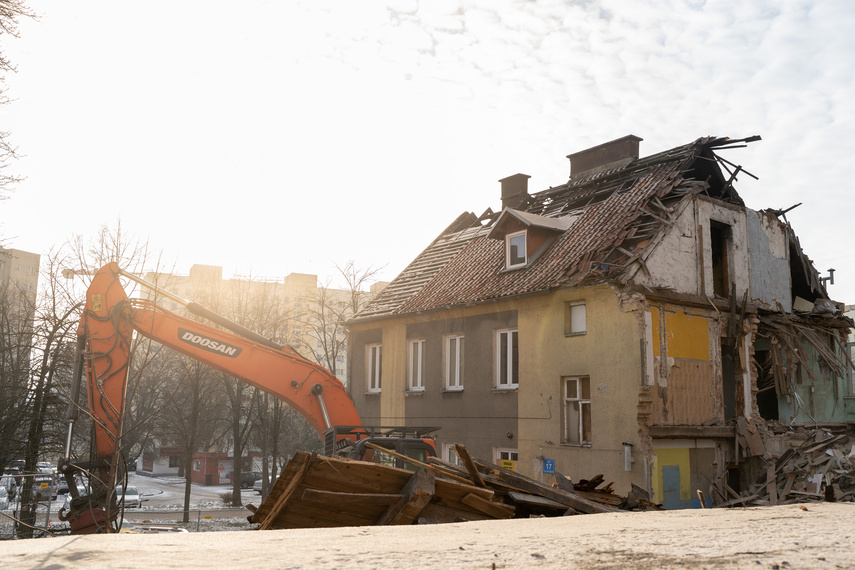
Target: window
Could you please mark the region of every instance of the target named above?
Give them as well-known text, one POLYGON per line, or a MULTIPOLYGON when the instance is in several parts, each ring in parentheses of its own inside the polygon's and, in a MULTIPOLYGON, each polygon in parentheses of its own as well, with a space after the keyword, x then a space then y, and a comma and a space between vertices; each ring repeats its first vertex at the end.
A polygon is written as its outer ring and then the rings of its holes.
POLYGON ((373 344, 367 346, 367 366, 368 388, 368 392, 381 392, 382 361, 382 344, 373 344))
POLYGON ((855 342, 848 342, 845 349, 847 350, 849 359, 846 361, 847 365, 847 377, 849 381, 849 396, 855 396, 855 342))
POLYGON ((408 389, 411 391, 424 391, 424 352, 425 340, 421 339, 408 341, 408 389))
POLYGON ((729 261, 728 256, 731 230, 729 225, 710 220, 710 242, 713 285, 713 293, 721 297, 729 298, 729 261))
POLYGON ((169 463, 169 468, 178 468, 179 466, 180 461, 180 457, 176 455, 170 455, 168 459, 169 463))
POLYGON ((586 306, 584 302, 570 302, 565 304, 565 336, 582 335, 586 333, 586 306))
POLYGON ((513 470, 515 469, 515 465, 518 460, 518 452, 516 449, 502 448, 496 448, 496 463, 506 469, 513 470))
POLYGON ((464 338, 461 334, 456 336, 450 336, 446 338, 446 390, 463 390, 463 384, 464 346, 464 338))
POLYGON ((196 471, 201 471, 201 464, 200 460, 196 459, 197 460, 193 460, 193 470, 196 471))
POLYGON ((526 231, 509 234, 506 237, 506 268, 510 269, 512 268, 525 266, 527 262, 526 243, 526 231))
POLYGON ((563 418, 564 428, 562 443, 573 444, 591 444, 591 414, 590 385, 589 378, 583 377, 564 378, 564 411, 563 418))
POLYGON ((456 451, 454 444, 443 444, 443 459, 451 463, 456 465, 460 465, 461 463, 460 459, 456 451))
POLYGON ((515 388, 519 386, 518 355, 518 329, 498 330, 496 340, 497 370, 497 388, 515 388))

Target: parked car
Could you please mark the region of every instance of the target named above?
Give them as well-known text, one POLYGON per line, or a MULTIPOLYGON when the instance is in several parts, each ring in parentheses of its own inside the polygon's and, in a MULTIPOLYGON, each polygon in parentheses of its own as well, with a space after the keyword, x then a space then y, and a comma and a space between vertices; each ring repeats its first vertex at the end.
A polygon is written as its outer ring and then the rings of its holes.
POLYGON ((9 507, 9 496, 6 487, 0 486, 0 510, 7 510, 9 507))
POLYGON ((8 474, 4 474, 0 479, 0 487, 4 488, 7 492, 9 499, 14 499, 17 493, 17 484, 14 476, 8 474))
POLYGON ((262 478, 262 473, 255 471, 248 472, 241 473, 241 482, 240 487, 243 489, 248 489, 253 488, 254 483, 262 478))
POLYGON ((117 504, 126 508, 137 508, 141 507, 141 497, 137 488, 133 486, 129 486, 124 489, 124 495, 122 486, 116 486, 117 504))
POLYGON ((55 500, 57 497, 57 488, 55 478, 52 469, 49 467, 39 469, 39 473, 33 476, 32 491, 33 499, 44 501, 48 499, 55 500))
MULTIPOLYGON (((259 494, 262 494, 263 477, 255 481, 253 485, 253 490, 259 494)), ((272 488, 275 482, 275 477, 270 482, 268 486, 268 491, 272 488)))

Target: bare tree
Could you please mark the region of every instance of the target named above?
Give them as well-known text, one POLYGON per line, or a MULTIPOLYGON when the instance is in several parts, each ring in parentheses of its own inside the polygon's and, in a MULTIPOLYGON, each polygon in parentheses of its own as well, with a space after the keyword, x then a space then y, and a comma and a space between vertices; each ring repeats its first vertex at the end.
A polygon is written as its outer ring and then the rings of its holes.
POLYGON ((304 317, 304 328, 308 330, 307 339, 302 339, 300 348, 310 354, 313 359, 337 375, 347 353, 346 323, 355 314, 372 298, 373 294, 368 289, 370 284, 376 281, 375 276, 381 270, 376 268, 358 269, 351 260, 343 265, 335 265, 346 288, 336 289, 331 287, 331 279, 307 294, 313 301, 304 317))
POLYGON ((172 358, 168 359, 173 367, 182 374, 176 379, 176 386, 170 399, 165 408, 161 418, 161 436, 163 440, 169 439, 178 445, 182 451, 181 457, 183 474, 185 479, 184 498, 184 522, 189 522, 190 495, 191 491, 194 453, 201 448, 207 448, 214 438, 216 418, 221 394, 219 384, 214 381, 214 371, 205 365, 188 357, 173 352, 172 358))
MULTIPOLYGON (((17 150, 9 141, 10 133, 4 130, 0 130, 0 201, 7 198, 21 178, 8 172, 11 163, 17 156, 17 150)), ((18 21, 22 18, 31 18, 35 17, 23 0, 3 0, 0 4, 0 36, 6 36, 19 37, 18 21)), ((9 104, 5 79, 5 73, 15 72, 15 67, 0 49, 0 104, 9 104)))
MULTIPOLYGON (((24 449, 25 471, 35 474, 38 460, 44 453, 58 454, 61 450, 64 423, 61 415, 66 411, 65 400, 61 396, 61 384, 69 382, 73 370, 75 332, 81 305, 67 285, 59 276, 60 257, 52 254, 47 256, 47 264, 42 273, 44 278, 41 295, 33 310, 33 325, 30 350, 30 369, 27 376, 26 398, 21 404, 26 411, 26 444, 24 449)), ((31 536, 35 515, 34 504, 27 502, 33 495, 31 491, 32 478, 25 478, 21 494, 22 499, 21 520, 25 523, 23 536, 31 536)))

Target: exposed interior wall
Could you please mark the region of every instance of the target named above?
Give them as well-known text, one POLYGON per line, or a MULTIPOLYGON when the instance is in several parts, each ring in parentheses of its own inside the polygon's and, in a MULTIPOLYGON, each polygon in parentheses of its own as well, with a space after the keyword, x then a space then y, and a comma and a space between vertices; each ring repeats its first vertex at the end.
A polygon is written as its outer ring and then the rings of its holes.
POLYGON ((706 507, 711 507, 713 502, 713 493, 712 482, 716 480, 716 468, 721 459, 721 452, 713 440, 661 440, 656 442, 652 478, 653 498, 654 502, 661 502, 666 509, 701 508, 701 499, 696 491, 701 490, 706 507))
POLYGON ((724 226, 728 229, 726 238, 725 249, 727 278, 725 284, 727 290, 717 295, 726 298, 734 296, 740 300, 749 287, 749 243, 745 208, 724 203, 701 196, 696 196, 696 220, 698 224, 703 263, 699 265, 702 287, 698 294, 710 297, 716 296, 715 277, 714 267, 716 258, 713 247, 713 228, 724 226), (729 291, 734 284, 736 291, 729 291))
POLYGON ((659 425, 697 425, 723 420, 724 415, 721 370, 717 364, 720 351, 718 344, 719 323, 706 312, 668 304, 650 305, 651 338, 649 342, 652 348, 654 375, 653 381, 655 397, 651 423, 659 425))
POLYGON ((673 217, 674 223, 645 261, 648 272, 636 271, 631 279, 637 284, 650 288, 666 288, 677 292, 697 295, 701 289, 699 283, 698 230, 693 199, 688 197, 677 204, 673 217))
POLYGON ((792 288, 790 272, 788 237, 780 221, 774 215, 746 209, 746 217, 750 262, 750 300, 775 310, 779 301, 785 312, 792 312, 792 288))

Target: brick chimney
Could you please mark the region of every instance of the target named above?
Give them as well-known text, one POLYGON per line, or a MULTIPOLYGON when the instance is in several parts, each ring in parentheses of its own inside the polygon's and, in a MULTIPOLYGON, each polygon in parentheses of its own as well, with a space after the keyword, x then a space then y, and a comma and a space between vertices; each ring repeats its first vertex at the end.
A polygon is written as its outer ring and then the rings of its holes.
POLYGON ((518 208, 529 195, 527 187, 529 175, 517 173, 498 181, 501 183, 501 190, 502 208, 518 208))
POLYGON ((642 139, 633 135, 628 135, 617 139, 567 156, 571 163, 571 179, 592 175, 602 171, 614 169, 625 165, 639 157, 639 143, 642 139))

